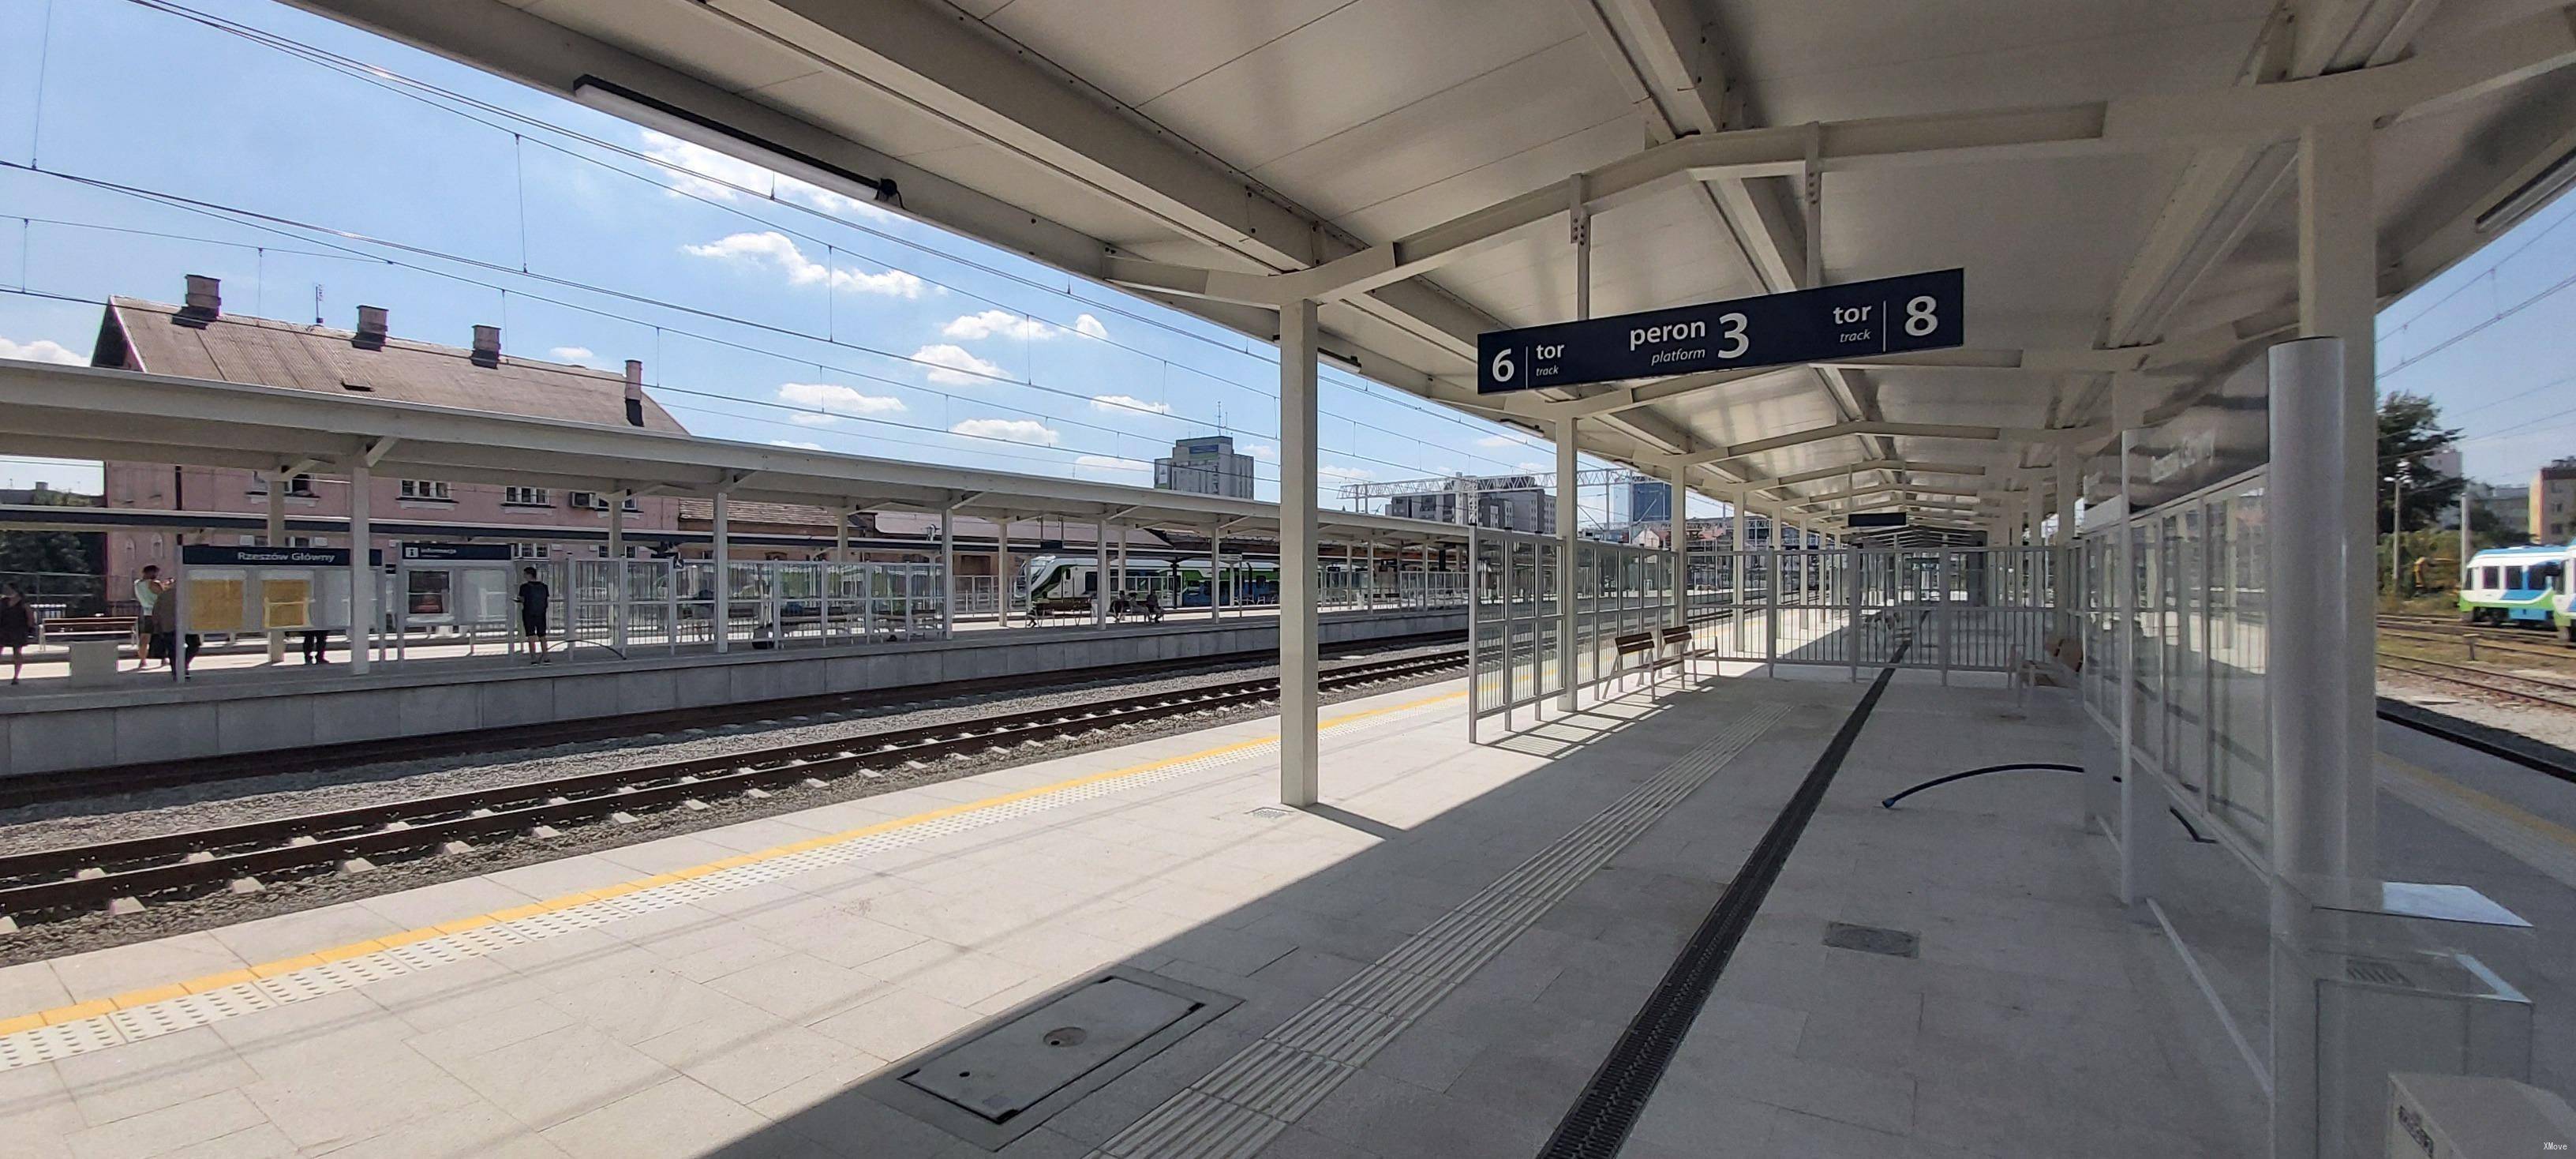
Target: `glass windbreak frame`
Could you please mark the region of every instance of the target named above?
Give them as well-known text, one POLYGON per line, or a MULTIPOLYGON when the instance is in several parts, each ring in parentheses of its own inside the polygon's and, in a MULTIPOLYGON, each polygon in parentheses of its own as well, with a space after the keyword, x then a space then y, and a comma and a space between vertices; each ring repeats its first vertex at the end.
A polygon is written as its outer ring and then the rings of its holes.
MULTIPOLYGON (((2125 629, 2135 650, 2126 677, 2134 714, 2126 767, 2155 776, 2197 824, 2258 873, 2267 863, 2273 800, 2269 765, 2268 710, 2263 688, 2267 650, 2263 624, 2267 567, 2262 503, 2264 472, 2258 468, 2129 518, 2091 537, 2096 557, 2087 561, 2087 601, 2094 608, 2087 650, 2118 644, 2125 629), (2123 630, 2118 607, 2101 608, 2110 587, 2094 577, 2118 574, 2117 536, 2126 538, 2133 553, 2127 578, 2137 603, 2131 624, 2123 630)), ((2091 703, 2098 724, 2117 734, 2118 700, 2091 703)))

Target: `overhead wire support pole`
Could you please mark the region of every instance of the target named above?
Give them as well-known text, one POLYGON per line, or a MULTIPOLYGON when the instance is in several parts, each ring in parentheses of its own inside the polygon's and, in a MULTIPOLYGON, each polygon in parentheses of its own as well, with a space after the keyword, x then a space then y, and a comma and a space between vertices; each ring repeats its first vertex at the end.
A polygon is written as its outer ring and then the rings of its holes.
POLYGON ((1282 480, 1279 499, 1280 797, 1282 803, 1297 808, 1317 803, 1319 791, 1318 529, 1318 328, 1316 302, 1301 299, 1280 309, 1280 453, 1282 480))

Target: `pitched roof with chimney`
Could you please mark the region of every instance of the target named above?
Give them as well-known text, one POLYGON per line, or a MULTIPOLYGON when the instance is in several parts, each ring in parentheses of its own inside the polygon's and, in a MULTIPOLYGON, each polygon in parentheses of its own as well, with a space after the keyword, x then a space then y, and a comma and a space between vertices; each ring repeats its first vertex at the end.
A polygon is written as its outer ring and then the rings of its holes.
MULTIPOLYGON (((474 361, 471 350, 393 337, 361 346, 354 331, 225 313, 182 318, 181 306, 118 296, 107 305, 93 363, 162 374, 524 416, 623 426, 628 424, 624 375, 593 368, 502 356, 488 366, 474 361)), ((646 393, 641 406, 643 428, 678 433, 686 429, 646 393)))

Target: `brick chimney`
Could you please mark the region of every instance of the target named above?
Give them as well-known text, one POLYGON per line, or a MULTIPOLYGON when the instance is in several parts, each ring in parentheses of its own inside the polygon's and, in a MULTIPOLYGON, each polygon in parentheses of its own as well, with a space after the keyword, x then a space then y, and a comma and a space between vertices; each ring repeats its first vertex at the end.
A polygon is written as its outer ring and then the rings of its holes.
POLYGON ((643 362, 630 359, 625 362, 624 404, 626 419, 630 426, 644 428, 643 362))
POLYGON ((358 323, 351 340, 352 347, 368 350, 381 350, 388 338, 388 310, 382 307, 361 305, 357 309, 358 323))
POLYGON ((473 342, 471 358, 474 364, 488 368, 498 366, 501 355, 501 343, 500 330, 497 326, 477 325, 473 328, 473 342))
POLYGON ((182 307, 173 318, 177 324, 202 328, 221 317, 220 280, 214 277, 190 274, 185 276, 185 290, 182 307))

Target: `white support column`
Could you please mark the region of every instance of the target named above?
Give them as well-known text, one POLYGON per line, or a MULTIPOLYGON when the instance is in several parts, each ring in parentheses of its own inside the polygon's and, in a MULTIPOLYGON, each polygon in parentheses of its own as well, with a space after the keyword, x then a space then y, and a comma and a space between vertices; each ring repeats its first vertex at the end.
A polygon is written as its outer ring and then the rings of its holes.
POLYGON ((2346 1153, 2340 1126, 2348 1116, 2332 1074, 2361 1060, 2320 1055, 2320 1041, 2349 1041, 2338 1027, 2318 1025, 2316 947, 2339 943, 2347 932, 2295 887, 2310 878, 2370 879, 2376 875, 2375 673, 2374 668, 2376 445, 2374 362, 2377 254, 2369 123, 2354 122, 2303 129, 2298 160, 2300 329, 2304 339, 2271 350, 2271 460, 2265 502, 2271 592, 2304 592, 2308 598, 2272 601, 2267 635, 2274 804, 2271 906, 2272 1156, 2276 1159, 2313 1159, 2346 1153))
POLYGON ((1210 620, 1221 619, 1222 597, 1222 568, 1223 524, 1212 526, 1210 533, 1210 558, 1207 578, 1210 620))
MULTIPOLYGON (((284 544, 286 527, 284 503, 285 491, 290 478, 282 469, 270 472, 267 487, 267 518, 263 546, 278 547, 284 544)), ((264 627, 268 662, 273 665, 282 663, 286 641, 282 630, 264 627)))
MULTIPOLYGON (((369 643, 375 618, 376 573, 369 561, 369 547, 372 539, 370 523, 371 470, 363 456, 351 461, 349 471, 350 503, 349 529, 350 549, 350 580, 348 641, 348 671, 354 676, 368 673, 370 665, 369 643)), ((184 634, 175 652, 184 653, 184 634)))
POLYGON ((1318 480, 1318 427, 1317 306, 1312 300, 1286 303, 1280 310, 1280 455, 1282 478, 1279 500, 1280 802, 1293 807, 1315 804, 1319 795, 1318 650, 1317 575, 1318 571, 1316 491, 1318 480))
POLYGON ((714 653, 721 654, 729 653, 731 599, 730 546, 727 490, 719 488, 715 493, 712 502, 712 532, 711 543, 713 574, 711 589, 713 604, 710 613, 714 653))
POLYGON ((1688 467, 1674 466, 1668 469, 1668 537, 1673 553, 1671 580, 1672 624, 1677 627, 1689 625, 1688 574, 1689 555, 1686 482, 1688 467))
POLYGON ((609 602, 613 646, 622 655, 628 647, 628 568, 624 534, 625 505, 630 491, 618 490, 609 494, 610 505, 607 549, 606 554, 612 565, 610 569, 615 587, 609 602))
MULTIPOLYGON (((2283 424, 2281 390, 2274 395, 2275 428, 2297 432, 2289 455, 2276 443, 2272 458, 2295 472, 2314 462, 2334 463, 2333 489, 2307 509, 2310 530, 2335 536, 2317 547, 2336 561, 2357 564, 2312 577, 2314 585, 2271 590, 2315 592, 2313 601, 2287 601, 2342 617, 2301 633, 2276 620, 2271 638, 2279 649, 2286 634, 2311 645, 2317 668, 2292 675, 2274 667, 2271 688, 2301 687, 2333 701, 2275 717, 2298 722, 2301 734, 2324 746, 2308 770, 2331 780, 2322 797, 2300 793, 2308 808, 2292 809, 2285 795, 2276 847, 2301 871, 2365 877, 2375 872, 2375 672, 2374 663, 2376 458, 2375 376, 2376 250, 2368 123, 2313 127, 2302 135, 2300 160, 2301 334, 2342 339, 2339 390, 2328 409, 2301 409, 2307 424, 2283 424), (2339 446, 2318 448, 2312 441, 2322 435, 2339 439, 2339 446)), ((2287 776, 2276 772, 2285 793, 2297 791, 2287 776)), ((2311 381, 2300 388, 2314 393, 2326 388, 2311 381)), ((2274 554, 2297 548, 2278 542, 2274 554)))
POLYGON ((1095 522, 1095 565, 1093 574, 1094 614, 1095 627, 1107 627, 1108 613, 1111 584, 1108 539, 1111 526, 1105 518, 1095 522))
POLYGON ((1128 591, 1128 537, 1122 527, 1116 546, 1116 590, 1123 595, 1128 591))
POLYGON ((1377 571, 1377 545, 1373 537, 1367 543, 1365 580, 1362 590, 1364 611, 1373 612, 1375 608, 1375 590, 1377 571))
POLYGON ((1578 622, 1576 529, 1579 521, 1577 444, 1578 420, 1571 416, 1558 420, 1554 433, 1556 449, 1555 466, 1557 489, 1555 500, 1558 546, 1556 575, 1557 621, 1557 656, 1560 688, 1557 703, 1560 710, 1570 714, 1577 709, 1578 668, 1576 646, 1578 622))
POLYGON ((1009 542, 1011 514, 1003 511, 1000 515, 996 533, 995 575, 996 597, 996 625, 1006 630, 1010 625, 1011 599, 1015 586, 1009 542))
POLYGON ((942 595, 941 608, 941 631, 943 639, 953 637, 955 630, 955 612, 957 589, 955 540, 954 535, 954 502, 942 507, 940 518, 940 544, 942 595))

